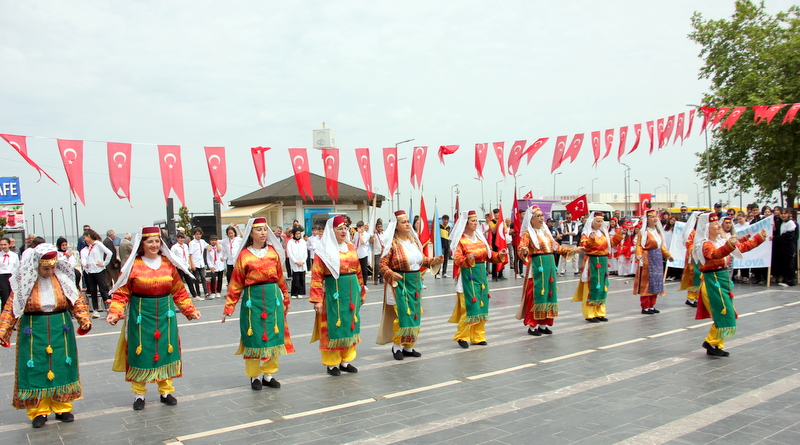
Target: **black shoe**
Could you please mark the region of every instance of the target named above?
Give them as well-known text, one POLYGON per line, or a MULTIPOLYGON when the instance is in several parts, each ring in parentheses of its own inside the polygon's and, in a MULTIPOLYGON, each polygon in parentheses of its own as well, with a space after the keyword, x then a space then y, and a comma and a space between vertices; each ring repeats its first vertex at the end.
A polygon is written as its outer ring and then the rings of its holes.
POLYGON ((548 327, 543 328, 545 329, 539 328, 537 328, 538 331, 544 334, 548 334, 549 335, 553 333, 548 327))
POLYGON ((402 350, 397 350, 392 352, 393 356, 395 360, 403 360, 404 358, 403 350, 401 349, 402 350))
POLYGON ((529 327, 527 334, 534 336, 539 336, 543 335, 538 331, 538 329, 533 329, 529 327))
POLYGON ((728 352, 716 347, 711 345, 706 341, 704 341, 702 345, 707 351, 707 355, 715 356, 726 357, 730 355, 728 352))
POLYGON ((482 342, 474 343, 472 344, 476 345, 478 345, 485 346, 489 344, 485 341, 481 341, 482 342))
POLYGON ((653 314, 657 314, 661 312, 660 311, 654 308, 652 308, 651 311, 653 314))
POLYGON ((75 421, 74 420, 74 415, 70 412, 67 412, 63 413, 56 413, 55 416, 56 419, 62 422, 66 422, 66 423, 75 421))
POLYGON ((499 276, 498 279, 499 280, 504 280, 502 281, 508 280, 508 278, 503 276, 499 276))
POLYGON ((651 309, 644 309, 640 312, 643 314, 648 315, 652 315, 655 313, 651 311, 653 310, 651 309))
POLYGON ((402 355, 406 357, 421 357, 421 353, 420 353, 413 349, 410 351, 406 351, 404 348, 402 351, 402 355))
POLYGON ((339 369, 344 372, 353 373, 357 373, 358 371, 358 369, 351 364, 349 364, 346 366, 339 365, 339 369))
POLYGON ((469 348, 469 344, 467 341, 463 340, 457 340, 458 344, 460 347, 465 349, 469 348))
POLYGON ((608 318, 604 317, 596 317, 595 319, 601 322, 608 322, 608 318))
POLYGON ((161 403, 172 406, 177 405, 178 402, 176 398, 171 394, 166 394, 168 395, 161 395, 160 398, 161 403))
POLYGON ((276 379, 272 378, 271 379, 267 381, 265 377, 262 377, 262 386, 264 386, 272 388, 279 388, 282 386, 281 385, 276 379))
POLYGON ((341 374, 341 372, 338 366, 332 368, 331 367, 327 367, 327 373, 333 376, 340 376, 341 374))
POLYGON ((145 408, 145 399, 143 398, 136 398, 133 404, 133 409, 136 410, 141 410, 145 408))
POLYGON ((251 389, 254 390, 261 390, 263 386, 262 383, 261 379, 255 378, 257 379, 252 379, 251 377, 251 389))
POLYGON ((692 301, 687 299, 685 302, 685 305, 696 308, 697 307, 697 303, 696 301, 692 301))
POLYGON ((32 421, 32 427, 35 428, 40 428, 44 426, 46 424, 47 420, 47 416, 45 415, 39 415, 41 416, 36 416, 32 421))
POLYGON ((586 318, 585 320, 590 323, 598 323, 601 321, 596 318, 586 318))

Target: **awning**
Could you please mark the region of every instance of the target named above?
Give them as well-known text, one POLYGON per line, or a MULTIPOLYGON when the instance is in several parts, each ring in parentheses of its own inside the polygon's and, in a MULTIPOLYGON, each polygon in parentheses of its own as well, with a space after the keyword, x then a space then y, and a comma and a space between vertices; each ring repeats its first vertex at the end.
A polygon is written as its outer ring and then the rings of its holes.
POLYGON ((278 207, 280 203, 272 203, 268 204, 262 204, 246 206, 236 207, 227 210, 221 213, 221 218, 243 218, 241 217, 250 218, 264 213, 262 212, 278 207))

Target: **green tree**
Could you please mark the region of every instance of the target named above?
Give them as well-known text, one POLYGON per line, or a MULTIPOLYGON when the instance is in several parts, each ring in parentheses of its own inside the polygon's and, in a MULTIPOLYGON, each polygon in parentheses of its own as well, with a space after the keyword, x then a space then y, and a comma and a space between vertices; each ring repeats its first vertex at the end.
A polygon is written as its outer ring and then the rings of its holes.
MULTIPOLYGON (((688 38, 703 46, 699 56, 705 60, 698 77, 712 81, 710 91, 704 96, 703 104, 714 107, 727 107, 800 103, 800 8, 794 6, 773 16, 767 13, 763 2, 756 4, 749 0, 736 0, 734 12, 730 19, 706 20, 697 11, 692 18, 693 31, 688 38)), ((796 201, 800 164, 800 119, 791 124, 780 125, 789 106, 785 106, 770 124, 755 125, 753 111, 749 107, 730 131, 720 129, 715 132, 709 149, 711 183, 736 193, 753 191, 761 199, 768 199, 777 191, 790 207, 796 201)), ((707 171, 705 154, 697 154, 701 159, 694 170, 705 175, 707 171)))
POLYGON ((183 227, 185 231, 188 235, 190 233, 191 225, 191 220, 187 206, 181 206, 178 213, 179 217, 177 224, 178 227, 183 227))

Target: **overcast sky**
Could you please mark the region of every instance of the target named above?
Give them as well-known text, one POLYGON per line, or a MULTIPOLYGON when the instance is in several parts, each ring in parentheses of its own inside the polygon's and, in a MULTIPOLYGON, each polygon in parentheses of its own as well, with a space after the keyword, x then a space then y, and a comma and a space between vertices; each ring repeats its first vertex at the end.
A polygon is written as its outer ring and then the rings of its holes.
MULTIPOLYGON (((45 214, 44 232, 50 234, 50 209, 56 209, 55 234, 62 234, 61 207, 69 224, 69 188, 54 138, 87 140, 84 161, 86 206, 78 205, 80 221, 100 230, 132 231, 165 216, 155 143, 181 145, 187 205, 192 212, 211 212, 213 198, 202 146, 226 146, 228 163, 227 202, 258 188, 249 149, 255 145, 274 147, 267 153, 267 183, 283 179, 291 173, 287 148, 312 146, 312 132, 324 122, 338 133, 342 181, 363 188, 352 149, 371 147, 374 188, 387 194, 380 149, 413 137, 414 143, 400 145, 400 185, 402 208, 408 208, 410 155, 413 145, 430 146, 424 177, 426 201, 431 208, 437 198, 441 214, 450 211, 452 185, 460 184, 462 210, 480 206, 481 188, 474 169, 474 143, 506 141, 507 150, 518 139, 552 138, 527 167, 522 167, 516 184, 539 195, 552 195, 551 161, 557 135, 587 134, 579 159, 558 169, 557 195, 588 192, 593 178, 595 192, 623 193, 623 170, 613 155, 594 168, 589 132, 654 120, 688 110, 687 103, 699 103, 709 83, 698 79, 700 47, 689 40, 691 14, 697 9, 707 18, 730 17, 734 2, 568 1, 348 2, 179 1, 79 2, 6 0, 0 3, 0 98, 0 133, 45 137, 28 140, 29 155, 59 182, 57 186, 38 176, 10 146, 0 141, 0 176, 20 176, 27 216, 45 214), (105 141, 133 143, 131 206, 115 196, 109 183, 105 141), (436 156, 437 147, 446 144, 462 145, 442 166, 436 156)), ((646 146, 624 159, 646 192, 672 181, 672 193, 686 193, 695 204, 695 154, 706 146, 696 127, 688 141, 648 155, 646 146)), ((494 206, 496 188, 509 208, 515 181, 503 179, 493 152, 486 161, 484 195, 494 206)), ((792 0, 766 1, 770 14, 790 7, 792 0)), ((309 151, 312 172, 323 174, 319 152, 309 151)), ((728 198, 714 189, 714 201, 728 198)))

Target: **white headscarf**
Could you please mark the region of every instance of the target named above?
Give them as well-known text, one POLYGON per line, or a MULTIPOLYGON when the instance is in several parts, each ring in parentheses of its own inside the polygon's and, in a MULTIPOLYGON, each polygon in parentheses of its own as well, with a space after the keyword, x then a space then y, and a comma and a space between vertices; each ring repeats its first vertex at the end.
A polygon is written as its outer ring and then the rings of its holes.
MULTIPOLYGON (((528 232, 532 242, 537 249, 541 249, 539 243, 539 238, 534 228, 530 223, 530 221, 533 215, 532 208, 533 207, 529 207, 526 211, 524 216, 524 220, 522 224, 522 232, 527 231, 528 232)), ((546 238, 550 240, 553 251, 557 250, 557 245, 556 241, 552 237, 549 228, 543 226, 542 231, 545 235, 546 238)), ((541 209, 538 210, 541 212, 541 209)))
MULTIPOLYGON (((464 232, 469 217, 467 210, 460 213, 459 218, 453 228, 450 237, 453 244, 452 250, 455 250, 464 232)), ((491 257, 492 250, 482 231, 478 230, 475 230, 474 235, 486 245, 487 252, 491 257)))
MULTIPOLYGON (((44 243, 32 248, 26 249, 30 254, 26 255, 12 275, 10 279, 11 288, 14 292, 13 311, 15 318, 19 318, 24 313, 25 307, 32 291, 40 276, 38 270, 40 258, 50 252, 56 252, 57 248, 51 244, 44 243)), ((75 276, 72 268, 68 263, 63 255, 58 255, 56 264, 55 275, 61 287, 64 296, 74 305, 79 297, 78 291, 75 284, 75 276)))
MULTIPOLYGON (((643 222, 643 226, 640 232, 642 235, 641 245, 643 249, 646 245, 647 239, 647 235, 650 228, 645 213, 645 218, 643 222)), ((657 239, 657 248, 659 248, 663 245, 665 241, 665 237, 661 223, 657 221, 656 226, 660 239, 657 239)))
MULTIPOLYGON (((142 234, 143 226, 135 236, 131 253, 121 270, 118 278, 109 291, 109 296, 126 284, 129 280, 134 261, 138 257, 137 253, 142 241, 142 234)), ((193 274, 189 271, 188 266, 181 261, 176 260, 167 246, 163 239, 161 239, 160 250, 160 254, 168 259, 167 260, 177 268, 183 271, 187 277, 193 280, 193 274)), ((105 299, 107 296, 101 296, 105 299)))
POLYGON ((592 230, 592 223, 594 219, 594 216, 591 216, 592 220, 587 220, 583 227, 582 235, 586 235, 588 237, 594 232, 597 234, 601 234, 605 236, 607 241, 607 246, 609 253, 611 250, 611 237, 609 233, 609 222, 603 221, 601 224, 600 229, 596 230, 592 230))
MULTIPOLYGON (((706 260, 703 253, 703 246, 706 241, 710 241, 718 248, 724 245, 729 239, 719 237, 715 240, 709 239, 709 217, 713 212, 701 214, 698 218, 698 222, 694 242, 692 253, 692 258, 697 262, 701 264, 705 264, 706 260)), ((730 254, 738 259, 742 259, 742 254, 737 248, 730 254)))
MULTIPOLYGON (((266 222, 266 232, 267 230, 266 245, 272 246, 278 254, 280 261, 280 265, 284 267, 286 256, 285 251, 280 242, 280 241, 266 222)), ((240 253, 245 247, 245 245, 248 241, 252 231, 253 223, 256 218, 250 218, 243 233, 242 241, 239 248, 236 252, 234 258, 237 259, 240 253)))
POLYGON ((683 245, 687 242, 690 235, 693 230, 695 230, 695 225, 697 221, 698 216, 701 212, 697 211, 693 211, 690 215, 686 222, 686 224, 681 235, 682 237, 683 245))
MULTIPOLYGON (((384 236, 381 238, 384 242, 384 248, 381 257, 386 256, 390 251, 392 247, 394 235, 396 230, 397 224, 397 217, 393 215, 387 227, 384 231, 384 236)), ((422 253, 422 245, 419 239, 418 235, 415 230, 412 229, 410 232, 410 236, 417 246, 422 253)))
MULTIPOLYGON (((325 228, 315 251, 315 255, 319 257, 328 268, 335 280, 338 279, 340 274, 340 246, 336 238, 333 225, 334 216, 327 220, 325 228)), ((351 244, 349 237, 346 237, 344 243, 351 244)))

